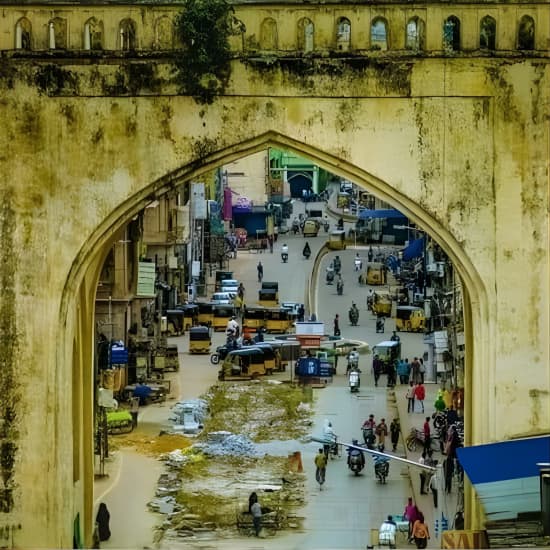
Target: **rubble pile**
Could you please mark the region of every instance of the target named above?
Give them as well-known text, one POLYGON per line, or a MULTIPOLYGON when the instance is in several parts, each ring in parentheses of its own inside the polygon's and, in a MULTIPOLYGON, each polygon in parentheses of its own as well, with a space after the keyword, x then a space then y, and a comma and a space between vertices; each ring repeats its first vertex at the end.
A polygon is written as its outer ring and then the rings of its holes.
POLYGON ((259 453, 252 442, 247 436, 240 434, 234 434, 227 431, 209 432, 205 443, 195 443, 194 448, 198 449, 206 455, 211 456, 249 456, 247 457, 259 456, 259 453))

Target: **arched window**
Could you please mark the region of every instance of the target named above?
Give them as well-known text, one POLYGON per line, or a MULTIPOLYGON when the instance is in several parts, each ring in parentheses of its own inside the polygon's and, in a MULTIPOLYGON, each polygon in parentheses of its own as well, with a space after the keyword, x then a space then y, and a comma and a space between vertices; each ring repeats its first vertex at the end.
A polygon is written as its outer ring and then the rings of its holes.
POLYGON ((382 50, 387 50, 388 48, 387 23, 385 19, 378 17, 373 20, 371 24, 371 39, 370 41, 371 49, 382 50))
POLYGON ((158 18, 155 24, 155 48, 161 50, 169 50, 173 49, 174 43, 173 45, 174 37, 173 28, 173 24, 169 17, 165 16, 158 18))
POLYGON ((314 26, 311 20, 307 18, 301 18, 298 23, 298 50, 308 53, 314 51, 314 26))
POLYGON ((121 50, 126 51, 131 51, 136 49, 136 27, 135 22, 131 19, 125 19, 120 22, 119 29, 119 45, 121 50))
POLYGON ((16 23, 15 32, 15 48, 23 50, 31 50, 31 36, 32 38, 31 29, 31 25, 29 20, 23 17, 16 23))
POLYGON ((260 31, 260 48, 264 50, 270 51, 274 51, 278 49, 278 39, 277 24, 275 20, 271 18, 267 18, 262 21, 260 31))
POLYGON ((408 21, 406 29, 406 48, 408 49, 420 51, 424 49, 425 37, 425 26, 423 20, 418 17, 413 17, 408 21))
POLYGON ((518 37, 517 46, 519 50, 535 50, 535 23, 533 18, 526 15, 521 18, 519 25, 518 32, 518 37))
POLYGON ((480 49, 495 50, 496 46, 496 20, 490 16, 485 16, 480 23, 480 32, 479 45, 480 49))
POLYGON ((102 22, 97 21, 94 16, 86 21, 84 28, 84 50, 103 50, 103 26, 102 22))
POLYGON ((67 27, 66 20, 58 17, 49 21, 48 25, 49 37, 48 35, 49 40, 48 41, 50 49, 67 49, 67 27))
POLYGON ((336 49, 339 51, 347 51, 350 49, 351 41, 351 25, 350 20, 344 17, 340 17, 337 22, 336 37, 336 49))
POLYGON ((460 20, 454 16, 450 16, 445 20, 443 30, 444 49, 448 52, 460 51, 460 20))

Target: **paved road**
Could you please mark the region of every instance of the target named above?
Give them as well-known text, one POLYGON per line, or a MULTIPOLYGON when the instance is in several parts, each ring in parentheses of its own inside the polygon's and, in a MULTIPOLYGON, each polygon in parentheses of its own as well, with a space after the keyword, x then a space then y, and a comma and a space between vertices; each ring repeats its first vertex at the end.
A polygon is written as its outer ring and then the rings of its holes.
MULTIPOLYGON (((243 538, 219 541, 205 541, 193 546, 202 548, 275 549, 363 549, 370 541, 370 529, 378 527, 388 513, 401 513, 407 497, 412 494, 407 470, 396 462, 391 464, 389 482, 381 487, 374 478, 372 462, 367 456, 367 466, 359 478, 350 474, 344 456, 329 463, 325 490, 320 492, 314 478, 313 459, 319 444, 296 444, 301 453, 307 477, 308 502, 301 514, 306 518, 303 532, 282 534, 266 539, 243 538)), ((106 548, 130 548, 152 546, 151 524, 159 517, 146 512, 147 494, 158 477, 158 463, 125 450, 109 467, 112 476, 96 485, 97 502, 101 499, 106 502, 111 512, 113 534, 111 540, 101 545, 106 548)), ((363 372, 361 389, 358 394, 350 394, 343 362, 339 365, 339 373, 326 389, 315 390, 316 404, 313 433, 321 434, 324 420, 329 418, 342 442, 361 437, 360 425, 371 412, 378 418, 385 417, 388 424, 396 414, 396 407, 384 385, 374 388, 370 367, 371 356, 361 356, 360 365, 363 372)), ((256 279, 256 266, 259 260, 264 266, 264 280, 279 280, 280 300, 304 302, 307 278, 311 272, 313 260, 305 260, 301 253, 304 243, 303 236, 280 236, 273 253, 254 254, 241 252, 230 267, 245 286, 247 304, 255 303, 259 286, 256 279), (288 265, 280 260, 280 246, 286 242, 290 250, 288 265)), ((342 336, 366 341, 372 345, 392 334, 376 335, 373 317, 366 310, 367 287, 359 286, 353 264, 355 252, 366 255, 366 248, 340 251, 345 283, 344 296, 337 296, 335 287, 324 283, 324 266, 335 254, 325 258, 318 287, 318 318, 326 322, 327 329, 331 332, 334 313, 340 313, 342 336), (347 312, 353 300, 360 309, 359 327, 350 327, 347 321, 347 312)), ((190 356, 185 354, 181 371, 174 377, 174 397, 191 398, 203 393, 216 379, 217 369, 209 365, 207 356, 190 356)), ((167 424, 167 406, 150 406, 143 410, 140 420, 140 430, 158 433, 159 426, 167 424)), ((424 352, 421 335, 402 334, 403 354, 411 357, 424 352)), ((307 239, 314 255, 327 238, 322 230, 318 237, 307 239)), ((186 347, 186 337, 175 338, 182 352, 186 347)), ((215 337, 214 345, 223 341, 223 335, 218 333, 215 337)), ((405 450, 401 442, 397 455, 404 456, 405 450)), ((180 548, 192 547, 187 540, 180 548)))

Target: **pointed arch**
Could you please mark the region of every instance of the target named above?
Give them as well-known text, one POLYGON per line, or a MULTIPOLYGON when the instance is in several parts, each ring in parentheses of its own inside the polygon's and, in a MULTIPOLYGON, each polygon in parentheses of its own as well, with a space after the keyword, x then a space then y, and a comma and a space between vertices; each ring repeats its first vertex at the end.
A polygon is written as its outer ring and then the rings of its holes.
POLYGON ((98 20, 94 17, 92 17, 86 21, 84 27, 84 50, 93 50, 97 51, 103 50, 103 22, 98 20))
POLYGON ((25 17, 23 17, 17 21, 15 28, 15 49, 21 50, 25 50, 30 51, 32 48, 32 27, 30 21, 25 17))
POLYGON ((445 20, 443 27, 443 34, 444 50, 449 53, 452 52, 456 52, 460 50, 460 44, 461 40, 460 33, 460 20, 456 16, 452 15, 445 20))
POLYGON ((311 53, 314 49, 314 25, 312 21, 308 18, 303 18, 298 21, 298 38, 297 42, 298 46, 298 50, 306 53, 311 53))
POLYGON ((48 24, 48 41, 49 49, 67 49, 67 23, 66 19, 57 17, 50 20, 48 24))
POLYGON ((480 49, 491 50, 495 50, 496 46, 496 21, 492 16, 487 15, 481 19, 480 23, 480 27, 479 44, 480 49))
POLYGON ((132 51, 136 49, 137 43, 137 39, 136 24, 132 19, 128 18, 121 21, 119 25, 119 40, 118 42, 120 50, 125 51, 132 51))
POLYGON ((155 37, 154 48, 160 50, 171 50, 174 46, 174 25, 171 19, 167 16, 162 16, 155 21, 155 37))
POLYGON ((528 15, 524 15, 521 19, 519 23, 517 41, 517 48, 520 50, 535 50, 535 22, 533 18, 528 15))
POLYGON ((406 49, 418 51, 424 50, 425 44, 425 24, 423 20, 417 16, 416 16, 409 19, 406 28, 406 36, 405 45, 406 49))
POLYGON ((341 17, 337 20, 336 33, 336 51, 348 51, 351 47, 351 23, 349 19, 345 17, 341 17))
POLYGON ((376 50, 380 50, 384 51, 388 50, 389 46, 388 33, 388 24, 386 20, 382 17, 375 17, 371 22, 370 45, 371 49, 376 50))
POLYGON ((276 21, 272 18, 267 18, 262 21, 260 29, 260 49, 267 51, 276 51, 278 48, 278 34, 277 25, 276 21))

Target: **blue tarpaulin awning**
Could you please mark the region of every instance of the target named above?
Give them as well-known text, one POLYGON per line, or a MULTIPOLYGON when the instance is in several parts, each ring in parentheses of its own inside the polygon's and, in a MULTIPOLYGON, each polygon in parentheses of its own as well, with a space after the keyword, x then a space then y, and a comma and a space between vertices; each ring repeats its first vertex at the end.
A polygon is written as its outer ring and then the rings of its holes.
POLYGON ((403 261, 409 261, 416 258, 423 256, 424 244, 424 237, 411 241, 407 247, 403 251, 402 257, 403 261))
POLYGON ((550 435, 461 448, 457 449, 458 460, 474 486, 489 519, 496 520, 517 518, 518 514, 530 512, 539 512, 541 507, 538 463, 550 463, 550 435))
POLYGON ((395 209, 384 209, 372 210, 366 209, 360 211, 358 217, 359 219, 378 218, 400 218, 407 219, 406 216, 399 211, 395 209))

